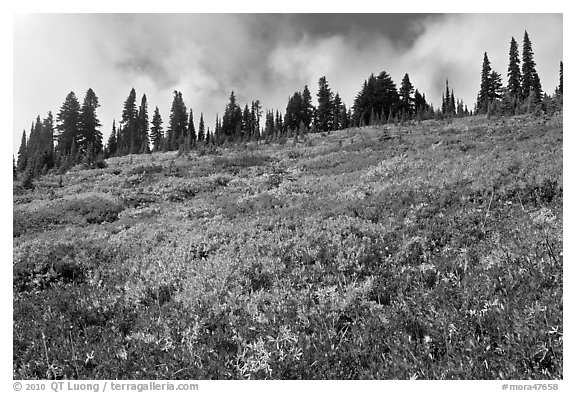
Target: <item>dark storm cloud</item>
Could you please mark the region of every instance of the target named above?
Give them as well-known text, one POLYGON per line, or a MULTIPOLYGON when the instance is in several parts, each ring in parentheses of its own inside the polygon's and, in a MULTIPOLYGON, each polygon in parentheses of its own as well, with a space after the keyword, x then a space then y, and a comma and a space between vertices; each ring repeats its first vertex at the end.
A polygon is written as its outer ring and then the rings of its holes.
POLYGON ((415 14, 77 14, 33 15, 17 20, 15 24, 14 76, 15 96, 15 140, 37 115, 45 116, 48 110, 57 111, 67 93, 73 89, 80 98, 90 86, 100 98, 99 113, 105 136, 109 133, 113 118, 119 119, 123 103, 133 86, 139 95, 146 92, 151 108, 157 105, 166 122, 174 90, 182 91, 186 104, 196 113, 204 112, 207 124, 213 124, 217 111, 221 114, 233 89, 240 105, 259 98, 265 108, 284 110, 289 96, 308 85, 314 97, 320 76, 326 76, 333 91, 339 93, 349 108, 363 81, 372 73, 387 71, 398 85, 406 72, 416 88, 438 107, 447 77, 456 95, 472 109, 476 98, 483 53, 487 51, 494 69, 505 77, 510 37, 515 36, 520 45, 524 29, 530 32, 538 71, 545 91, 552 92, 557 82, 558 64, 562 57, 562 14, 453 14, 437 15, 415 14), (34 65, 42 58, 42 72, 34 65))
POLYGON ((117 62, 116 65, 121 71, 130 74, 144 74, 153 77, 156 85, 161 88, 167 88, 174 85, 178 82, 178 78, 164 65, 146 55, 140 55, 134 54, 117 62))
POLYGON ((287 15, 288 20, 296 27, 312 36, 329 37, 337 34, 356 37, 359 43, 365 42, 370 43, 374 36, 386 36, 394 45, 403 46, 407 46, 414 42, 422 31, 421 26, 418 22, 429 17, 432 14, 395 14, 373 13, 339 14, 293 14, 287 15))
POLYGON ((121 72, 140 73, 149 77, 161 89, 174 87, 187 79, 186 73, 194 70, 204 76, 217 77, 213 87, 214 92, 223 93, 222 89, 242 89, 256 84, 266 87, 276 79, 302 79, 287 75, 277 75, 274 69, 263 67, 277 48, 309 43, 319 40, 328 40, 333 36, 343 37, 347 45, 353 45, 361 49, 373 45, 375 38, 384 36, 396 46, 407 45, 416 39, 418 31, 416 21, 424 19, 427 15, 351 14, 252 14, 241 15, 225 14, 221 15, 164 15, 160 17, 151 15, 131 15, 111 16, 107 23, 116 50, 112 61, 121 72), (188 64, 177 59, 189 59, 188 64))

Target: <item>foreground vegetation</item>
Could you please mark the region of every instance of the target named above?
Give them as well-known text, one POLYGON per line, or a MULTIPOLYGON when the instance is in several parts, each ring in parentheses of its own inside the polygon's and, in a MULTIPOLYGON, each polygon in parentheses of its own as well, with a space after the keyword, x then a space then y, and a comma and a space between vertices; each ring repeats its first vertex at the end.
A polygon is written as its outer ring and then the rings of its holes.
POLYGON ((347 379, 554 379, 563 377, 562 240, 562 117, 539 118, 526 116, 504 119, 477 117, 382 128, 356 128, 269 143, 205 149, 182 155, 172 152, 107 159, 107 167, 87 170, 77 166, 64 175, 49 174, 35 183, 33 191, 14 184, 14 302, 13 373, 15 378, 142 379, 347 379))

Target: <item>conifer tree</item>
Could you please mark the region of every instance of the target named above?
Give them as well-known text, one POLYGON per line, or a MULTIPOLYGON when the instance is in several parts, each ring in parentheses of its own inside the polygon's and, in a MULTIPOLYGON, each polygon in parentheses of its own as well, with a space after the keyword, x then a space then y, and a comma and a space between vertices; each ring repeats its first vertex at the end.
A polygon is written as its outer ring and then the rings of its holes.
POLYGON ((157 106, 156 105, 154 112, 152 120, 152 126, 150 131, 151 135, 151 139, 153 147, 153 151, 157 151, 161 149, 161 146, 164 135, 163 134, 163 129, 162 124, 163 122, 157 106))
POLYGON ((285 123, 283 118, 279 111, 277 109, 276 114, 276 116, 274 124, 274 129, 275 133, 279 135, 282 134, 285 129, 285 123))
POLYGON ((298 128, 301 121, 305 121, 304 119, 306 116, 306 111, 303 98, 301 92, 295 92, 293 96, 289 98, 288 104, 286 110, 283 120, 284 124, 284 128, 288 130, 294 130, 298 128))
POLYGON ((490 101, 490 96, 491 82, 490 78, 492 70, 488 57, 485 51, 484 58, 482 67, 481 78, 481 82, 480 91, 478 95, 477 103, 477 107, 478 113, 483 114, 487 113, 490 101))
POLYGON ((414 93, 414 100, 415 110, 417 114, 422 114, 428 111, 427 104, 425 99, 425 95, 421 94, 417 88, 414 93))
POLYGON ((78 137, 80 124, 80 104, 74 92, 70 92, 66 97, 64 102, 57 116, 57 120, 58 124, 56 128, 59 132, 57 138, 57 149, 61 156, 66 156, 70 155, 72 148, 72 144, 76 145, 78 137))
POLYGON ((54 119, 51 111, 49 111, 47 117, 43 120, 42 127, 43 130, 42 143, 44 150, 49 152, 53 157, 54 153, 54 119))
POLYGON ((451 115, 455 115, 456 113, 456 105, 455 98, 453 90, 451 90, 449 105, 449 112, 451 115))
POLYGON ((112 130, 107 142, 106 155, 108 157, 112 157, 116 155, 117 151, 117 133, 116 129, 115 118, 113 121, 112 130))
POLYGON ((318 103, 316 115, 316 123, 318 129, 322 131, 329 131, 334 129, 333 118, 333 104, 334 96, 329 86, 325 76, 324 76, 319 79, 318 84, 319 87, 317 95, 318 103))
POLYGON ((28 139, 27 149, 29 164, 32 163, 34 164, 32 168, 33 173, 36 174, 37 172, 36 163, 36 159, 41 149, 42 123, 39 116, 37 116, 36 121, 32 124, 30 132, 29 141, 28 139))
POLYGON ((507 72, 508 79, 507 90, 513 99, 518 99, 522 96, 521 76, 519 55, 518 46, 516 41, 513 36, 510 43, 509 57, 508 74, 507 72))
POLYGON ((256 101, 252 101, 251 106, 252 129, 251 132, 255 140, 259 139, 260 129, 260 119, 262 115, 262 108, 261 104, 259 100, 254 100, 256 101))
POLYGON ((489 95, 489 101, 491 102, 499 100, 502 98, 502 79, 500 74, 493 70, 490 74, 489 95))
POLYGON ((27 154, 27 143, 26 132, 27 131, 23 130, 20 147, 18 153, 18 155, 17 168, 19 172, 24 172, 26 168, 28 159, 27 154))
POLYGON ((236 98, 233 90, 230 96, 228 105, 226 106, 224 114, 221 121, 221 129, 220 131, 227 139, 232 140, 236 137, 237 130, 241 129, 242 115, 242 111, 240 107, 236 102, 236 98))
POLYGON ((274 118, 274 114, 272 110, 266 110, 265 119, 264 133, 266 138, 268 138, 274 133, 275 125, 274 118))
POLYGON ((450 97, 450 93, 448 79, 446 79, 445 88, 445 94, 444 96, 446 101, 445 106, 445 111, 444 113, 448 115, 451 114, 451 110, 450 106, 451 102, 450 97))
POLYGON ((346 106, 342 101, 342 103, 340 107, 340 117, 341 121, 340 125, 340 129, 346 129, 350 127, 350 122, 349 111, 346 106))
POLYGON ((533 87, 531 93, 531 94, 535 100, 535 103, 539 103, 542 101, 543 95, 540 79, 538 74, 536 72, 533 76, 533 87))
POLYGON ((196 145, 196 142, 197 136, 194 124, 193 115, 193 111, 194 110, 190 109, 190 114, 188 124, 188 130, 189 146, 191 147, 196 145))
POLYGON ((338 130, 342 128, 342 125, 344 121, 342 113, 342 106, 343 104, 341 99, 338 93, 336 93, 333 100, 332 107, 332 120, 333 128, 334 130, 338 130))
POLYGON ((410 118, 414 113, 414 98, 411 96, 414 92, 414 87, 410 81, 408 73, 406 73, 402 80, 401 85, 399 91, 399 110, 404 113, 410 118))
POLYGON ((175 150, 184 144, 187 136, 188 118, 187 110, 182 97, 182 93, 178 91, 174 91, 174 98, 172 104, 169 121, 168 132, 168 150, 175 150))
POLYGON ((465 113, 464 112, 463 100, 458 99, 457 101, 456 112, 456 116, 459 117, 463 117, 465 113))
POLYGON ((241 124, 241 138, 242 140, 246 140, 250 138, 251 134, 251 130, 252 126, 251 121, 251 117, 250 110, 247 103, 246 103, 242 113, 241 124))
POLYGON ((148 107, 146 93, 142 97, 141 102, 138 113, 138 136, 137 140, 138 142, 136 147, 139 153, 143 153, 145 154, 150 152, 149 141, 149 124, 148 107))
POLYGON ((34 175, 44 173, 55 165, 54 142, 54 120, 51 112, 48 112, 48 116, 41 121, 40 120, 40 116, 37 117, 31 137, 33 140, 33 148, 30 147, 30 141, 28 144, 28 152, 27 152, 29 163, 33 164, 32 171, 34 175))
POLYGON ((214 145, 220 145, 223 139, 222 130, 222 122, 220 118, 219 120, 219 114, 217 113, 216 117, 216 121, 214 130, 211 135, 212 143, 214 145))
POLYGON ((121 140, 122 144, 118 146, 121 155, 130 154, 134 154, 138 152, 137 145, 137 135, 136 135, 138 127, 138 110, 136 104, 136 92, 134 88, 132 88, 127 99, 124 103, 124 106, 122 114, 122 119, 120 123, 122 127, 122 136, 121 140))
POLYGON ((200 121, 199 119, 198 137, 198 141, 200 142, 204 141, 205 137, 205 126, 203 118, 203 114, 201 111, 200 121))
POLYGON ((559 79, 559 83, 558 90, 560 95, 563 95, 563 63, 561 60, 560 64, 559 79))
POLYGON ((90 157, 101 153, 103 147, 102 138, 102 134, 99 128, 101 124, 96 114, 96 110, 100 106, 97 97, 92 89, 90 87, 85 95, 80 114, 80 122, 79 133, 76 146, 80 155, 90 157), (90 145, 91 151, 88 148, 90 145))
POLYGON ((314 112, 314 107, 312 101, 312 97, 307 85, 306 84, 302 93, 302 114, 300 118, 306 128, 309 129, 313 120, 314 112))
POLYGON ((525 32, 523 42, 522 65, 522 98, 525 99, 529 97, 531 92, 534 91, 534 96, 539 103, 541 99, 542 93, 540 84, 540 80, 536 71, 536 66, 533 57, 532 45, 526 30, 525 32))
POLYGON ((399 104, 399 98, 397 89, 389 74, 383 71, 376 78, 373 74, 365 81, 361 90, 356 96, 353 107, 354 113, 354 123, 361 126, 369 124, 372 111, 382 117, 388 116, 391 121, 396 116, 399 104))

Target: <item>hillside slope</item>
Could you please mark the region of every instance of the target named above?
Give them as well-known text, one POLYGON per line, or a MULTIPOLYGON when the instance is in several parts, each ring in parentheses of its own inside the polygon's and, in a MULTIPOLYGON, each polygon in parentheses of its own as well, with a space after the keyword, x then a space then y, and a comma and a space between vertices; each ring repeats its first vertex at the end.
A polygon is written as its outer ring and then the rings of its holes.
POLYGON ((351 129, 275 143, 196 151, 179 157, 175 152, 108 159, 108 168, 93 170, 75 169, 62 176, 50 174, 37 182, 35 191, 14 190, 14 378, 165 379, 268 378, 276 379, 355 378, 400 379, 540 379, 563 378, 562 247, 562 118, 523 117, 495 120, 473 117, 445 122, 430 121, 403 127, 351 129))

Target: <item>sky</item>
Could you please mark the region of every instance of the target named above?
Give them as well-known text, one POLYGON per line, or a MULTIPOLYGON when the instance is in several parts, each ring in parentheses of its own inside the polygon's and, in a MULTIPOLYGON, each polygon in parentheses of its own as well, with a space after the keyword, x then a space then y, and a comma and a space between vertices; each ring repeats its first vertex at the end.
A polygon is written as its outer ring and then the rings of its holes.
POLYGON ((325 76, 333 92, 339 93, 347 107, 352 107, 354 98, 369 75, 387 71, 398 86, 407 72, 412 83, 435 106, 439 105, 447 78, 456 95, 472 110, 479 87, 483 55, 486 51, 493 67, 506 80, 510 39, 514 36, 521 49, 524 30, 530 34, 537 69, 545 92, 552 94, 558 83, 559 62, 563 60, 563 14, 197 14, 85 14, 15 14, 13 21, 13 151, 17 153, 23 129, 27 132, 38 115, 43 119, 50 110, 56 115, 69 92, 73 90, 81 103, 88 88, 95 90, 101 106, 97 111, 105 141, 110 133, 113 119, 120 120, 123 104, 133 86, 136 90, 138 102, 146 94, 151 115, 157 105, 166 128, 174 90, 181 91, 187 107, 193 110, 196 127, 202 111, 207 126, 213 129, 217 112, 221 115, 233 90, 240 105, 259 99, 265 109, 285 110, 290 95, 307 85, 315 99, 320 77, 325 76))

